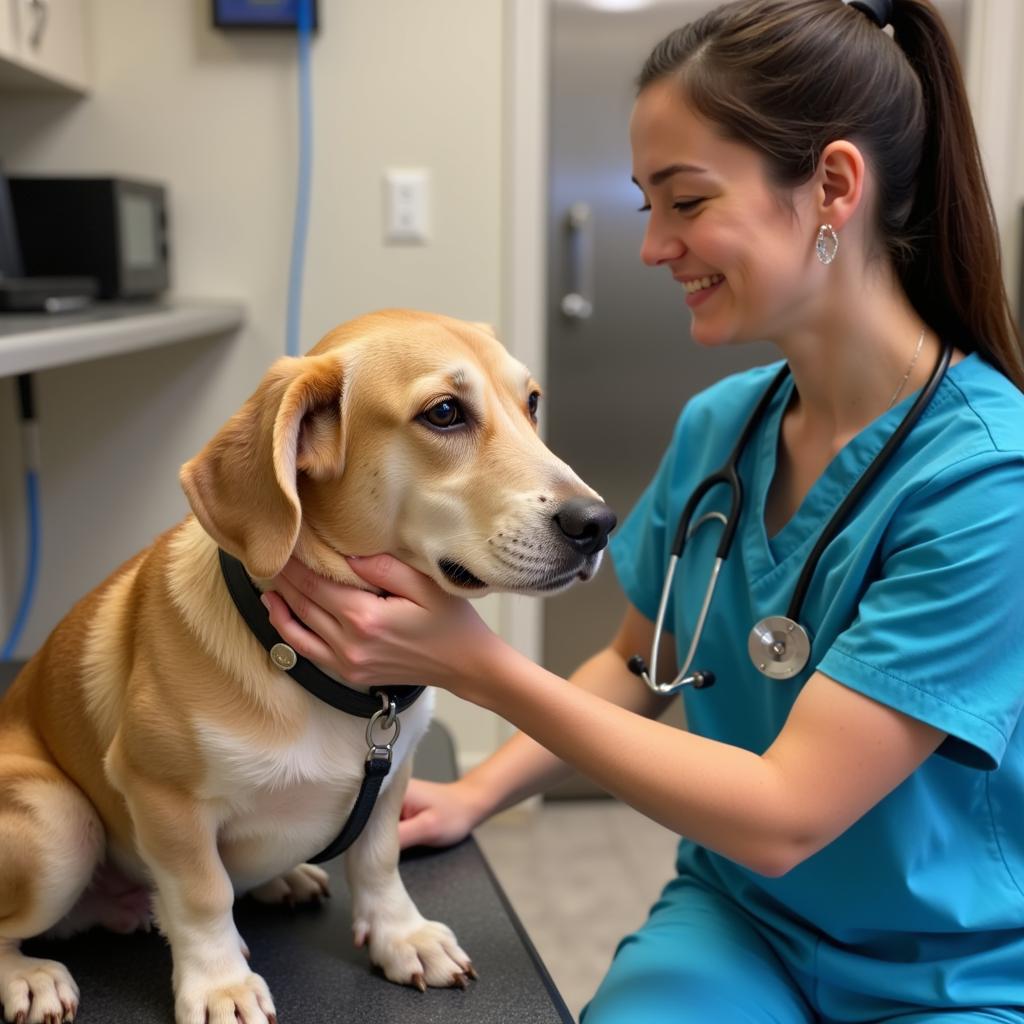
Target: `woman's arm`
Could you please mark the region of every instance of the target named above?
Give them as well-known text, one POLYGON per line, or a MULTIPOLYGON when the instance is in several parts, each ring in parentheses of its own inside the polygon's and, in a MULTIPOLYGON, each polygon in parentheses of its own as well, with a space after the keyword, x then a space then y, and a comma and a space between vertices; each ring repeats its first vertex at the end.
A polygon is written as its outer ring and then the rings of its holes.
MULTIPOLYGON (((572 766, 521 730, 489 758, 464 776, 460 782, 477 811, 474 824, 530 796, 550 788, 573 772, 572 766)), ((654 625, 630 605, 617 632, 610 645, 583 663, 567 681, 577 688, 640 716, 651 718, 661 716, 672 700, 658 696, 627 668, 627 661, 634 653, 650 651, 654 625)), ((659 657, 662 673, 674 671, 674 639, 666 634, 659 657)))
MULTIPOLYGON (((576 767, 596 783, 670 829, 766 875, 780 875, 834 839, 913 772, 942 742, 942 732, 859 694, 818 672, 806 683, 779 737, 762 755, 677 730, 547 672, 506 645, 485 626, 468 603, 448 596, 426 577, 386 556, 352 561, 354 570, 371 585, 398 596, 383 598, 368 592, 327 584, 296 565, 287 570, 280 589, 293 609, 322 639, 312 638, 300 626, 275 623, 289 644, 354 682, 396 683, 429 680, 506 718, 553 755, 548 761, 521 745, 512 766, 520 779, 539 779, 560 760, 576 767)), ((488 780, 511 798, 518 788, 491 776, 488 780)))
POLYGON ((607 790, 666 827, 760 873, 780 876, 841 834, 917 768, 945 738, 940 731, 878 703, 818 673, 807 682, 776 742, 762 755, 684 732, 638 716, 589 694, 569 690, 564 681, 516 654, 502 657, 501 686, 465 686, 464 695, 501 715, 607 790))

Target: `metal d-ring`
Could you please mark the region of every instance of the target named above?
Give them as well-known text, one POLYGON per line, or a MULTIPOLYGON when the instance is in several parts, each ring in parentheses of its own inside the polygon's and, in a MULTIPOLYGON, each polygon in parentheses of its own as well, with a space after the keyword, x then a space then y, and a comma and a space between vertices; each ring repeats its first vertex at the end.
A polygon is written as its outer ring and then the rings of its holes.
POLYGON ((382 707, 373 714, 368 722, 366 730, 366 739, 369 750, 368 757, 372 757, 376 751, 386 752, 386 756, 390 759, 391 751, 399 736, 401 725, 400 720, 397 716, 396 701, 386 693, 381 693, 382 707), (380 722, 384 730, 394 728, 394 733, 386 743, 376 743, 373 738, 373 728, 380 722))

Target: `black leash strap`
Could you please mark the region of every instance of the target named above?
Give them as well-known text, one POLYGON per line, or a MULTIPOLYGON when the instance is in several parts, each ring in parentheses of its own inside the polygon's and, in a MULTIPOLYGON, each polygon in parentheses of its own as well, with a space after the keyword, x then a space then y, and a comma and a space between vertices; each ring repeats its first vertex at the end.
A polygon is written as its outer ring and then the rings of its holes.
POLYGON ((382 705, 369 720, 366 730, 368 750, 364 765, 364 777, 349 816, 337 837, 309 862, 318 863, 331 859, 343 852, 358 838, 368 821, 385 778, 391 769, 393 748, 400 734, 401 724, 397 716, 396 701, 381 689, 379 693, 382 705), (384 744, 374 741, 374 728, 379 725, 383 730, 394 729, 384 744))
POLYGON ((268 653, 275 667, 287 673, 308 692, 333 708, 368 720, 366 732, 368 751, 364 767, 364 777, 351 812, 337 837, 321 852, 309 859, 308 863, 320 863, 336 857, 355 842, 368 821, 385 778, 391 769, 393 747, 400 733, 400 722, 397 715, 412 705, 426 691, 424 686, 408 686, 372 688, 369 694, 356 690, 329 677, 285 643, 269 621, 269 614, 260 599, 261 593, 252 581, 241 562, 221 549, 219 553, 222 574, 232 600, 249 629, 268 653), (395 730, 385 744, 375 742, 372 731, 379 724, 381 728, 395 730))
POLYGON ((389 773, 391 766, 390 752, 385 756, 375 755, 372 750, 366 761, 363 780, 351 812, 340 833, 328 846, 315 856, 307 859, 309 863, 318 864, 332 859, 346 850, 358 838, 369 819, 385 777, 389 773))

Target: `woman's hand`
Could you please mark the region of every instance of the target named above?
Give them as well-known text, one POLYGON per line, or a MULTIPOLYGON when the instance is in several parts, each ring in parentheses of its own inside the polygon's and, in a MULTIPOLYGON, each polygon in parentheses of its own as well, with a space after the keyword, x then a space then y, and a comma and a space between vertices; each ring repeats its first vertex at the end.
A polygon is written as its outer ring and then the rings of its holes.
POLYGON ((465 780, 444 784, 436 783, 413 778, 410 782, 403 802, 399 827, 399 842, 402 849, 418 845, 441 847, 451 846, 463 840, 486 814, 475 797, 471 786, 465 780))
POLYGON ((272 625, 296 652, 351 683, 363 685, 436 684, 472 701, 474 688, 487 676, 486 664, 503 645, 466 600, 450 596, 425 575, 387 555, 349 559, 352 570, 386 597, 320 577, 292 558, 264 597, 272 625))

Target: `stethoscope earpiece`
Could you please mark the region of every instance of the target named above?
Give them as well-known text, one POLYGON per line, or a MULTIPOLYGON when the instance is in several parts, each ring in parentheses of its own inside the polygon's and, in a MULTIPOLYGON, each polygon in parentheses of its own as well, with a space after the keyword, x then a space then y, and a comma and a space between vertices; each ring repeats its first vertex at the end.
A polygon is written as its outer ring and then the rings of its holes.
POLYGON ((627 666, 630 672, 637 676, 642 677, 647 674, 648 670, 647 664, 644 658, 640 654, 635 654, 628 659, 627 666))

